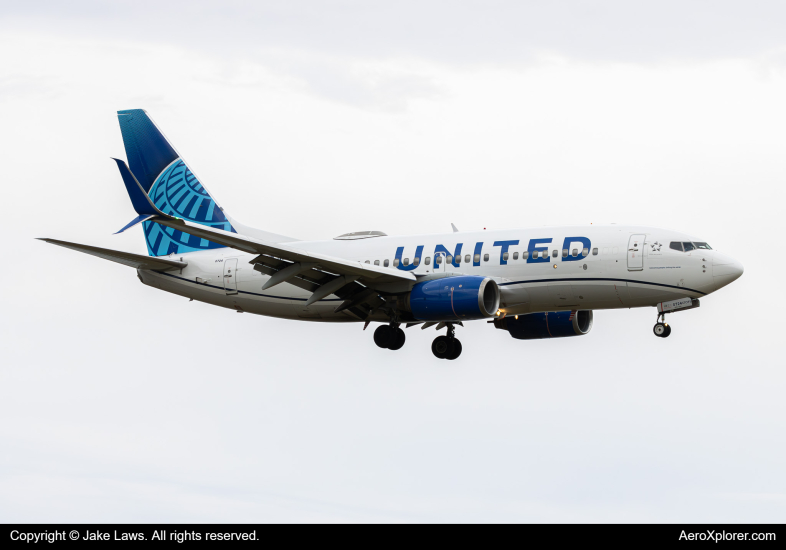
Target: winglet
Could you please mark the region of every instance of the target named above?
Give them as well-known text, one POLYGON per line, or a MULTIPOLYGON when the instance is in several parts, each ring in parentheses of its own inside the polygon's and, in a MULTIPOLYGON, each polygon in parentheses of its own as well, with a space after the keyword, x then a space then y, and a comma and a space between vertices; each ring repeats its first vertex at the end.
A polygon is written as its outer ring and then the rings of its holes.
POLYGON ((133 206, 137 214, 147 216, 164 215, 154 204, 126 164, 121 160, 113 158, 117 164, 133 206))

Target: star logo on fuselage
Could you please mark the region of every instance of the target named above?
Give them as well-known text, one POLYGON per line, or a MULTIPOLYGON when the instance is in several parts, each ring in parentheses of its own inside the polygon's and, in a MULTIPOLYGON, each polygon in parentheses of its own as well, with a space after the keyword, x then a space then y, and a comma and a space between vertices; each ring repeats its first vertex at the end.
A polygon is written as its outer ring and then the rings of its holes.
POLYGON ((662 244, 656 241, 656 242, 650 244, 652 251, 660 251, 662 244))

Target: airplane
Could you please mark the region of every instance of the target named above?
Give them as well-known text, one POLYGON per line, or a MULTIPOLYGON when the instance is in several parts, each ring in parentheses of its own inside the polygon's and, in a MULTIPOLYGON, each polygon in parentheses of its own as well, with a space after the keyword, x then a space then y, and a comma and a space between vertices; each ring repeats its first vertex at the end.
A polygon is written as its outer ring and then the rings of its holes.
POLYGON ((584 336, 593 326, 593 310, 656 307, 657 318, 652 332, 663 339, 672 333, 665 315, 698 307, 701 299, 741 277, 744 268, 738 261, 711 248, 705 240, 671 230, 630 225, 603 225, 544 227, 502 230, 459 231, 453 224, 451 233, 391 237, 380 231, 354 231, 328 240, 304 241, 246 226, 230 216, 218 203, 144 110, 134 109, 117 111, 127 162, 114 158, 136 215, 119 233, 141 224, 148 249, 148 256, 46 238, 41 240, 135 268, 140 281, 150 287, 239 312, 314 322, 340 322, 379 323, 372 337, 378 348, 400 350, 406 339, 403 327, 447 329, 432 341, 432 353, 439 359, 456 360, 463 348, 454 331, 465 322, 482 319, 519 340, 584 336))

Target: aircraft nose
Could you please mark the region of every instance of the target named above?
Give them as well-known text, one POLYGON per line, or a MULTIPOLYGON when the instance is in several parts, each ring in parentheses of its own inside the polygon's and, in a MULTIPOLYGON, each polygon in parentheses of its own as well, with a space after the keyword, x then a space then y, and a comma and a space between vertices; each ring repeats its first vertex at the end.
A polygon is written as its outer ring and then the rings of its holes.
POLYGON ((712 269, 714 286, 716 290, 729 284, 740 277, 744 271, 742 264, 729 256, 717 253, 715 253, 713 259, 713 265, 712 269))

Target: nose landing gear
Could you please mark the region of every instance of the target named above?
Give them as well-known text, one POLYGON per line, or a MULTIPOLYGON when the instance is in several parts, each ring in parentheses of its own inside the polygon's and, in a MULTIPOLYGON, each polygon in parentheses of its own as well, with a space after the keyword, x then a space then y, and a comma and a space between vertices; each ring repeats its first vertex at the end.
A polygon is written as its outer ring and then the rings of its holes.
POLYGON ((432 353, 438 358, 443 359, 454 360, 459 357, 462 351, 462 346, 460 341, 455 336, 455 328, 453 324, 447 323, 447 335, 443 336, 439 336, 432 342, 432 353))
POLYGON ((377 328, 374 333, 374 341, 378 347, 386 349, 395 350, 401 349, 405 342, 406 338, 403 330, 396 324, 391 323, 390 325, 382 325, 377 328))
POLYGON ((665 314, 658 314, 658 322, 654 325, 653 330, 654 334, 659 337, 664 338, 668 337, 671 333, 671 328, 665 321, 665 314))

